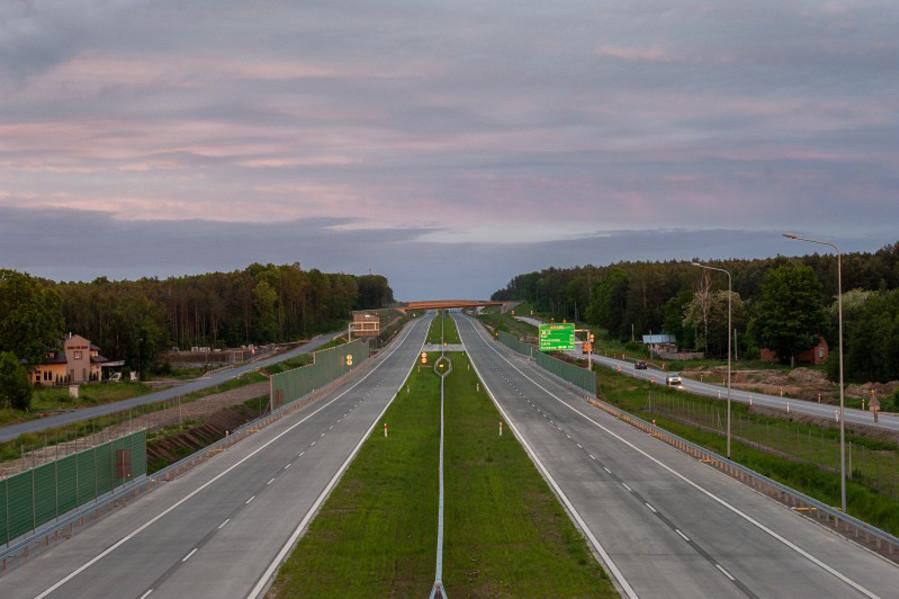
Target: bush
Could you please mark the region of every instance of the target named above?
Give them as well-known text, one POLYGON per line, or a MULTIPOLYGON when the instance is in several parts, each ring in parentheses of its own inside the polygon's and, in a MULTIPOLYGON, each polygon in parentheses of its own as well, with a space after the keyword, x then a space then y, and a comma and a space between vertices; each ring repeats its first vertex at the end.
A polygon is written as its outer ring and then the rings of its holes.
POLYGON ((16 356, 10 352, 1 352, 0 357, 0 403, 7 405, 17 410, 26 411, 31 407, 32 390, 27 371, 16 356))

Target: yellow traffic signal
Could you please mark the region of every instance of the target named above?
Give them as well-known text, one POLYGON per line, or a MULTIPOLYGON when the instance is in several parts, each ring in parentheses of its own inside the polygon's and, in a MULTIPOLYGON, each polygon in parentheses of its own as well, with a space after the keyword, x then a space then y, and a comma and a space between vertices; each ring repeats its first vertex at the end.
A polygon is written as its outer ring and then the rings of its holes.
POLYGON ((420 358, 421 364, 427 364, 428 358, 427 352, 422 352, 420 358))
POLYGON ((352 366, 353 362, 353 358, 352 354, 346 354, 345 359, 346 365, 348 366, 352 366))

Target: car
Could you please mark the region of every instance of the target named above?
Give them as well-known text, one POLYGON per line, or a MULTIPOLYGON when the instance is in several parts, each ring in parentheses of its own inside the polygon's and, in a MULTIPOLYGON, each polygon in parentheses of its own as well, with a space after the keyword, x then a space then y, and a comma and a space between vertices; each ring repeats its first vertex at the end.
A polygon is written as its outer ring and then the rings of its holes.
POLYGON ((645 370, 648 368, 647 363, 643 360, 641 360, 636 362, 634 368, 637 370, 645 370))
POLYGON ((678 386, 682 385, 682 379, 679 373, 671 373, 666 376, 665 382, 667 386, 678 386))

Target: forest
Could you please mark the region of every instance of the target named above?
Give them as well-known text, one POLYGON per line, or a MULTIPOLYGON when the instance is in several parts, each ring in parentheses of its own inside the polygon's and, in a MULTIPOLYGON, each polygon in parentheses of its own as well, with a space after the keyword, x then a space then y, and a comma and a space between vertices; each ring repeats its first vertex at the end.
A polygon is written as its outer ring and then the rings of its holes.
MULTIPOLYGON (((659 261, 655 262, 620 262, 604 266, 587 265, 570 268, 551 268, 515 276, 504 288, 495 292, 491 299, 527 301, 538 311, 560 319, 581 320, 608 330, 611 336, 626 341, 643 334, 664 332, 676 335, 680 348, 701 350, 716 358, 727 353, 727 275, 698 268, 687 261, 659 261)), ((760 346, 775 349, 784 363, 814 344, 819 334, 826 338, 832 350, 828 373, 836 373, 837 341, 837 257, 831 254, 812 254, 804 256, 711 261, 704 264, 729 270, 733 279, 732 311, 740 356, 757 357, 760 346)), ((856 382, 899 380, 899 242, 874 252, 853 252, 842 255, 842 281, 844 309, 844 336, 847 379, 856 382)))
POLYGON ((157 367, 160 354, 174 347, 183 349, 198 346, 222 347, 296 340, 339 328, 354 309, 377 309, 393 303, 393 293, 385 277, 378 275, 359 276, 300 269, 300 265, 253 264, 242 270, 167 278, 112 281, 102 277, 90 282, 53 282, 11 270, 0 270, 0 356, 6 356, 5 365, 39 361, 47 352, 58 348, 66 331, 83 335, 99 346, 105 358, 125 360, 145 371, 157 367))

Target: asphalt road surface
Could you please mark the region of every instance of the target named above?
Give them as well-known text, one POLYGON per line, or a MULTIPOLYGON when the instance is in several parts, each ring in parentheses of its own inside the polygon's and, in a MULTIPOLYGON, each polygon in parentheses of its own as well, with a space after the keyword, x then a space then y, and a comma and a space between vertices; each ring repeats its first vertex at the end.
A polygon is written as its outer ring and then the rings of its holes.
POLYGON ((478 372, 506 418, 559 495, 626 597, 718 597, 782 597, 797 598, 896 597, 899 586, 899 567, 648 435, 587 404, 583 394, 489 337, 478 322, 466 316, 455 315, 460 335, 478 372))
POLYGON ((425 340, 431 317, 414 319, 385 351, 362 366, 358 374, 325 398, 277 422, 148 495, 114 513, 0 578, 0 595, 5 599, 24 597, 95 598, 205 598, 246 597, 262 590, 283 556, 314 515, 325 496, 375 425, 408 375, 425 340))
MULTIPOLYGON (((731 397, 733 401, 761 406, 786 411, 789 404, 789 410, 838 422, 836 406, 746 391, 731 388, 731 397)), ((666 372, 652 368, 644 370, 635 370, 633 362, 594 354, 592 358, 593 362, 614 368, 621 368, 621 373, 648 380, 654 380, 660 384, 664 384, 666 372)), ((863 410, 848 408, 845 411, 847 423, 855 423, 899 432, 899 415, 880 413, 879 423, 874 423, 872 413, 863 410)), ((708 397, 726 399, 727 390, 725 386, 716 385, 683 378, 683 388, 691 392, 708 397)), ((517 319, 537 327, 542 321, 528 317, 515 317, 517 319)), ((583 359, 583 354, 577 351, 568 353, 573 356, 583 359)))
POLYGON ((288 352, 250 363, 204 376, 192 382, 121 401, 75 410, 9 426, 0 427, 0 442, 12 440, 24 433, 33 433, 81 421, 183 396, 195 391, 215 386, 257 369, 290 359, 299 355, 311 352, 326 344, 340 333, 333 333, 315 337, 305 344, 288 352))

